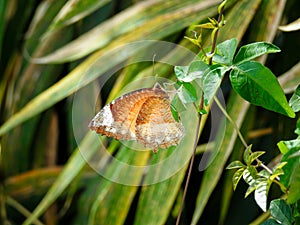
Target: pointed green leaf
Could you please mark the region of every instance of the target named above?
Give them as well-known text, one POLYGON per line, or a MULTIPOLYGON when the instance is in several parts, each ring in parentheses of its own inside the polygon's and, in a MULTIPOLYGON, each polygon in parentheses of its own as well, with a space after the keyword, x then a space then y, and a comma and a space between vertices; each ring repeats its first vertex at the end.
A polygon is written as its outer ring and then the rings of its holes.
POLYGON ((175 66, 174 69, 175 74, 178 80, 181 81, 185 81, 185 80, 188 75, 188 70, 189 66, 175 66))
POLYGON ((280 199, 276 199, 276 200, 271 201, 270 206, 270 212, 273 218, 274 218, 282 224, 287 225, 291 225, 292 223, 292 211, 290 207, 284 200, 280 199))
POLYGON ((235 172, 232 178, 233 185, 233 189, 235 190, 237 186, 238 183, 242 177, 243 176, 244 168, 241 168, 235 172))
POLYGON ((207 69, 201 78, 201 85, 203 89, 204 95, 204 102, 206 106, 209 105, 209 104, 211 100, 214 96, 216 92, 220 86, 222 80, 224 75, 229 69, 230 68, 219 65, 212 65, 214 66, 210 66, 209 69, 207 69))
POLYGON ((273 170, 273 172, 271 176, 270 177, 270 178, 273 182, 274 178, 275 180, 277 176, 280 176, 284 174, 284 172, 283 167, 288 163, 286 162, 282 162, 278 164, 273 170))
POLYGON ((298 19, 288 24, 283 26, 279 26, 279 28, 280 30, 288 32, 293 31, 300 30, 300 18, 298 18, 298 19))
POLYGON ((177 93, 177 94, 179 98, 184 104, 187 103, 191 103, 196 101, 197 99, 197 93, 194 87, 191 83, 181 83, 181 86, 178 88, 177 93))
POLYGON ((250 157, 252 153, 251 149, 252 147, 252 145, 249 145, 245 150, 243 155, 243 159, 247 166, 248 164, 248 166, 252 164, 251 163, 250 157))
POLYGON ((254 193, 254 197, 256 202, 261 209, 265 212, 267 211, 267 198, 270 185, 270 181, 269 183, 268 179, 261 179, 261 178, 256 181, 258 182, 257 187, 254 193))
POLYGON ((291 98, 290 97, 289 103, 292 108, 294 112, 299 112, 300 110, 300 85, 298 85, 298 86, 291 98))
POLYGON ((269 179, 270 175, 271 175, 267 170, 263 169, 264 170, 261 170, 258 174, 259 177, 263 177, 264 178, 269 179))
POLYGON ((179 122, 180 118, 179 120, 179 115, 177 110, 176 109, 172 104, 171 107, 171 111, 172 115, 176 122, 179 122))
POLYGON ((300 198, 300 194, 299 190, 300 184, 300 165, 298 164, 291 175, 290 182, 289 194, 288 195, 287 202, 290 204, 296 203, 300 198))
POLYGON ((217 55, 216 53, 213 57, 213 61, 220 64, 231 65, 232 65, 232 61, 237 47, 237 40, 236 38, 232 38, 234 39, 227 40, 217 45, 217 55))
POLYGON ((199 47, 201 47, 200 41, 197 39, 192 38, 185 36, 184 38, 188 40, 195 45, 199 47))
POLYGON ((285 154, 289 152, 289 157, 291 157, 291 152, 288 151, 293 150, 293 154, 298 150, 300 149, 300 139, 298 138, 294 140, 282 141, 281 141, 277 144, 282 154, 285 154))
POLYGON ((199 60, 195 61, 194 61, 188 66, 175 66, 174 70, 177 77, 179 81, 186 82, 190 82, 194 80, 202 77, 205 72, 209 67, 208 65, 203 62, 199 60))
POLYGON ((284 174, 284 173, 283 169, 279 168, 275 171, 277 172, 275 172, 268 178, 272 181, 273 181, 277 178, 275 177, 279 177, 279 176, 284 174))
POLYGON ((255 151, 257 152, 253 152, 250 156, 249 158, 250 164, 260 157, 262 155, 266 153, 263 151, 255 151))
POLYGON ((250 185, 249 186, 245 194, 244 198, 247 198, 254 190, 255 192, 255 190, 257 187, 257 182, 254 182, 250 185))
POLYGON ((239 161, 234 161, 230 163, 226 168, 227 169, 236 169, 241 168, 246 166, 241 162, 239 161))
POLYGON ((300 139, 295 139, 297 140, 286 141, 282 141, 281 144, 284 145, 287 150, 287 151, 283 156, 281 160, 283 162, 287 162, 287 163, 283 168, 284 173, 280 178, 281 183, 286 187, 290 185, 292 181, 294 172, 297 167, 298 169, 300 162, 300 156, 292 157, 295 153, 299 152, 300 146, 300 139))
POLYGON ((272 53, 280 52, 280 49, 276 46, 270 43, 262 42, 256 42, 246 45, 242 46, 239 50, 235 58, 234 59, 233 63, 237 65, 247 61, 249 61, 258 57, 265 54, 272 53))
POLYGON ((295 114, 292 109, 289 105, 276 77, 274 75, 268 68, 257 62, 252 61, 248 62, 245 62, 238 65, 232 70, 230 74, 230 78, 233 88, 246 100, 255 105, 264 107, 265 108, 288 116, 294 118, 295 114))
POLYGON ((285 143, 285 141, 281 141, 277 143, 277 147, 278 147, 281 153, 282 154, 283 154, 287 153, 289 149, 287 147, 285 143))
POLYGON ((193 27, 197 28, 210 29, 214 29, 215 27, 216 26, 211 23, 205 23, 203 24, 196 25, 193 27))
POLYGON ((243 179, 246 180, 244 181, 250 185, 252 185, 256 182, 257 176, 257 171, 255 167, 253 166, 248 166, 244 171, 243 175, 243 179))

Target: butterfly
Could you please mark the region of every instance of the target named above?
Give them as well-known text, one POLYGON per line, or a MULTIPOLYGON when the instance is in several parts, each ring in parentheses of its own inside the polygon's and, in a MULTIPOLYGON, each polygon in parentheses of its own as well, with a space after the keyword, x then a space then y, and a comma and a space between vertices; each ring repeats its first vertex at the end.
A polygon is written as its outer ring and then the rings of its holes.
POLYGON ((184 135, 184 129, 180 119, 176 121, 173 116, 171 109, 171 101, 167 92, 163 89, 159 83, 156 83, 153 88, 144 88, 126 94, 114 100, 110 103, 104 106, 96 115, 89 124, 89 128, 102 135, 106 135, 108 137, 112 137, 118 140, 134 140, 144 146, 144 147, 152 149, 155 154, 158 150, 158 148, 167 148, 178 144, 184 135))

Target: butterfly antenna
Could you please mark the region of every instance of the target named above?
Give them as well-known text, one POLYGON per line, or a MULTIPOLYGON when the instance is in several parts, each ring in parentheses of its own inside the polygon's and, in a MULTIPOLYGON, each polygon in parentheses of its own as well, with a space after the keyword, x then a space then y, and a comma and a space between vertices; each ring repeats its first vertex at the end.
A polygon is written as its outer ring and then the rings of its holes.
POLYGON ((152 75, 154 75, 155 71, 155 60, 156 54, 154 54, 152 60, 153 68, 152 66, 153 70, 152 75))

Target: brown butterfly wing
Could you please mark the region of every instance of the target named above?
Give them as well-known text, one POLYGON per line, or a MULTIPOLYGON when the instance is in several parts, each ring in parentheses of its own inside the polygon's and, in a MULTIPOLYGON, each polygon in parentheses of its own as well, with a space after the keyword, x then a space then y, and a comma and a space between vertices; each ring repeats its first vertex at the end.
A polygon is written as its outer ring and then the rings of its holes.
POLYGON ((117 139, 130 140, 136 140, 135 130, 136 120, 142 106, 146 100, 150 97, 161 95, 168 96, 160 87, 156 86, 153 88, 146 88, 131 92, 120 97, 113 101, 109 104, 104 107, 93 119, 89 125, 90 128, 100 134, 117 139))
POLYGON ((136 123, 136 131, 137 141, 144 145, 145 147, 149 147, 155 151, 159 148, 167 148, 174 145, 177 145, 183 136, 184 132, 183 125, 179 122, 175 121, 171 111, 170 105, 170 101, 168 97, 163 97, 151 97, 146 100, 143 104, 137 118, 136 123))

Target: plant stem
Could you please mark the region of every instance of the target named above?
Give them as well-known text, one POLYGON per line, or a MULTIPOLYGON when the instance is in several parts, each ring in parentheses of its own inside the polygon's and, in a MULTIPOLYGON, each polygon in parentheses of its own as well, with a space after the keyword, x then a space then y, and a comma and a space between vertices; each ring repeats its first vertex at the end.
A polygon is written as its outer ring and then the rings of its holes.
MULTIPOLYGON (((249 147, 245 140, 239 129, 239 127, 237 125, 228 114, 221 104, 217 98, 218 97, 214 97, 214 99, 216 103, 222 112, 225 116, 230 122, 234 127, 236 131, 237 132, 240 139, 245 148, 249 147)), ((273 173, 271 169, 265 165, 264 166, 263 162, 258 159, 256 159, 256 161, 258 164, 260 166, 271 174, 273 173)), ((277 176, 276 179, 279 179, 277 176)))
MULTIPOLYGON (((192 169, 194 161, 199 136, 201 120, 202 118, 202 114, 198 114, 198 119, 196 132, 195 141, 194 139, 193 153, 190 161, 189 168, 185 185, 183 196, 181 202, 180 207, 177 218, 176 223, 176 225, 179 225, 180 219, 182 212, 185 199, 189 183, 192 169)), ((211 54, 212 55, 214 54, 216 46, 218 33, 219 29, 215 32, 212 45, 211 54)), ((202 90, 201 96, 201 100, 199 106, 199 110, 202 110, 204 105, 204 94, 202 90)), ((220 23, 222 19, 222 16, 224 8, 225 5, 223 5, 220 10, 219 16, 218 19, 218 23, 220 23)), ((209 65, 212 65, 212 58, 213 57, 209 58, 209 65)))
MULTIPOLYGON (((216 52, 215 51, 216 46, 217 42, 217 39, 219 31, 219 29, 217 29, 214 35, 213 40, 211 51, 211 56, 216 52)), ((220 11, 217 22, 218 22, 218 24, 220 23, 222 19, 222 15, 224 10, 224 5, 220 10, 220 11)), ((209 59, 209 65, 212 65, 212 57, 211 57, 209 59)))
MULTIPOLYGON (((176 223, 176 225, 179 225, 180 219, 182 212, 185 199, 189 183, 192 169, 194 161, 196 151, 197 147, 199 134, 201 121, 202 115, 200 114, 198 114, 198 119, 196 131, 196 135, 194 140, 193 153, 190 161, 189 168, 187 176, 187 178, 184 189, 183 195, 181 201, 180 207, 177 218, 176 223)), ((203 96, 205 95, 202 94, 200 105, 201 108, 203 108, 204 97, 203 96)))
POLYGON ((237 125, 228 114, 219 101, 217 97, 214 97, 214 100, 222 112, 225 116, 230 122, 234 127, 237 132, 240 139, 245 148, 249 147, 248 146, 243 136, 240 131, 238 126, 237 125))
MULTIPOLYGON (((273 172, 270 168, 263 164, 263 162, 258 159, 256 159, 257 162, 259 166, 260 166, 271 174, 273 173, 273 172)), ((275 178, 279 180, 279 177, 277 177, 275 178)))

